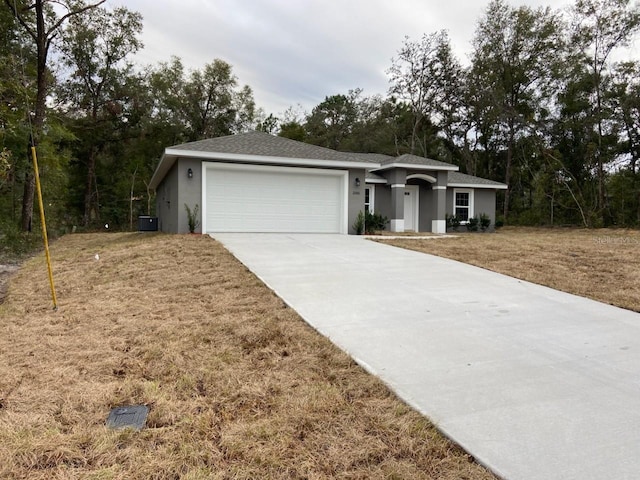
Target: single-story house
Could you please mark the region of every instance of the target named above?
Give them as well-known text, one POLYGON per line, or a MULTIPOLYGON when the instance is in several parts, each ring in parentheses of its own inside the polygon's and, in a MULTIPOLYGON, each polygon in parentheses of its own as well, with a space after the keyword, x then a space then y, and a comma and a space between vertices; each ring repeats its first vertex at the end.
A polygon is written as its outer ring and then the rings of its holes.
POLYGON ((413 155, 392 156, 341 152, 255 131, 247 133, 208 139, 166 148, 149 185, 156 193, 156 210, 159 231, 181 233, 188 232, 187 204, 191 210, 198 204, 199 232, 260 232, 355 233, 353 226, 360 211, 378 212, 390 220, 389 229, 394 232, 413 231, 444 233, 446 229, 446 214, 457 215, 462 221, 484 212, 495 222, 496 190, 508 188, 504 184, 460 173, 455 165, 413 155))

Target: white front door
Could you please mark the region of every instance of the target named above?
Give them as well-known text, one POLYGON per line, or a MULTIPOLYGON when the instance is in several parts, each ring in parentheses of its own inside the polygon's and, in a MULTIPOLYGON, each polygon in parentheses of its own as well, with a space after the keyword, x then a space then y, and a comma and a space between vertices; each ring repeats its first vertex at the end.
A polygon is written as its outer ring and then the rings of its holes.
POLYGON ((405 230, 412 231, 418 231, 418 185, 406 185, 404 193, 404 224, 405 230))

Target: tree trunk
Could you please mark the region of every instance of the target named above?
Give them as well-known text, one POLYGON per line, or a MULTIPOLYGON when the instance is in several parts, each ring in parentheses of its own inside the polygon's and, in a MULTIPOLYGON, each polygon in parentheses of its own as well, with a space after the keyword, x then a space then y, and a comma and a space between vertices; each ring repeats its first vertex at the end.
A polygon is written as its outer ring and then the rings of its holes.
POLYGON ((35 179, 34 174, 30 171, 28 171, 25 177, 22 206, 21 219, 21 229, 25 232, 32 232, 32 224, 35 188, 35 179))
POLYGON ((133 231, 133 205, 134 195, 135 179, 137 172, 137 166, 132 176, 132 180, 131 185, 129 200, 130 218, 130 230, 133 231))
POLYGON ((422 119, 422 115, 418 113, 417 112, 413 123, 412 130, 410 148, 410 154, 415 154, 416 143, 416 139, 418 134, 418 132, 422 119))
MULTIPOLYGON (((45 20, 45 0, 34 0, 32 5, 27 8, 35 10, 36 25, 35 33, 26 23, 16 8, 16 3, 9 0, 5 0, 5 3, 24 27, 35 42, 37 49, 37 92, 34 113, 30 123, 31 129, 31 146, 37 146, 40 135, 43 129, 46 111, 46 99, 48 90, 46 65, 49 47, 61 24, 68 18, 98 6, 107 0, 100 0, 95 4, 82 7, 66 14, 53 26, 51 30, 47 31, 45 20)), ((35 188, 35 179, 33 173, 27 173, 24 186, 21 220, 21 226, 24 231, 30 231, 32 223, 35 188)))
POLYGON ((92 148, 89 154, 87 165, 87 172, 84 199, 84 210, 82 223, 85 227, 89 226, 91 219, 91 213, 93 202, 93 186, 97 153, 95 148, 92 148))
MULTIPOLYGON (((35 3, 37 32, 36 36, 37 52, 37 90, 35 110, 32 122, 32 134, 31 143, 34 147, 37 146, 39 138, 44 122, 46 106, 46 97, 48 88, 46 76, 46 62, 48 51, 48 46, 47 33, 45 29, 43 0, 37 0, 35 3)), ((23 231, 31 231, 32 225, 35 188, 35 180, 33 171, 27 170, 28 172, 25 178, 21 219, 21 227, 23 231)))
POLYGON ((507 160, 505 172, 505 184, 507 185, 507 189, 505 191, 503 211, 504 221, 507 222, 509 213, 510 194, 511 190, 510 180, 511 174, 513 155, 514 137, 515 137, 513 125, 510 125, 510 135, 509 142, 507 152, 507 160))
POLYGON ((603 121, 602 114, 602 106, 601 77, 597 61, 597 46, 594 55, 594 85, 596 96, 597 118, 597 129, 598 133, 597 144, 597 171, 598 183, 597 212, 603 227, 605 223, 605 193, 603 159, 602 145, 603 131, 602 125, 603 121))

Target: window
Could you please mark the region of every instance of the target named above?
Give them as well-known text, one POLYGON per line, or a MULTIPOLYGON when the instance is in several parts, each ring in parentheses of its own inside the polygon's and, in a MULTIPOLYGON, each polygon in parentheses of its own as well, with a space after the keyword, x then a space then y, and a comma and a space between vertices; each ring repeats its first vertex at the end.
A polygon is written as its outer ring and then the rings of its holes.
POLYGON ((468 223, 469 218, 473 217, 473 190, 467 189, 454 189, 454 209, 453 214, 458 218, 461 223, 468 223))
POLYGON ((365 212, 369 213, 373 213, 374 211, 374 193, 375 191, 373 186, 367 186, 369 187, 365 187, 365 212))

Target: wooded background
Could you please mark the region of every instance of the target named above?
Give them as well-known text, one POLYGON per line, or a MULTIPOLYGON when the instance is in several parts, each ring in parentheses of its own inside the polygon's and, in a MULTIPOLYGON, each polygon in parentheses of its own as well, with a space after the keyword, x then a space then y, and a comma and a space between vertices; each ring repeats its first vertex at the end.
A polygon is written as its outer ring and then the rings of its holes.
POLYGON ((38 228, 38 216, 34 214, 34 182, 28 149, 32 140, 37 146, 49 228, 54 235, 77 229, 113 228, 135 230, 137 215, 153 213, 153 193, 147 185, 164 148, 171 145, 255 129, 343 151, 372 152, 393 155, 411 153, 459 165, 461 171, 506 183, 510 189, 498 194, 499 223, 529 225, 640 226, 640 62, 618 60, 640 30, 640 9, 628 0, 577 0, 570 11, 512 6, 502 0, 493 0, 477 23, 470 59, 465 65, 455 56, 446 31, 426 32, 420 39, 405 38, 386 72, 390 86, 387 94, 367 96, 359 87, 347 92, 327 92, 327 97, 309 112, 293 106, 283 113, 268 113, 255 104, 251 87, 240 83, 229 64, 218 58, 196 70, 187 71, 179 58, 144 67, 133 64, 132 56, 143 47, 139 39, 143 26, 141 15, 125 8, 106 9, 103 0, 88 3, 78 0, 5 0, 0 5, 0 237, 38 228))

